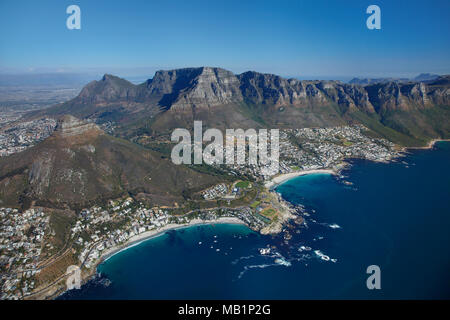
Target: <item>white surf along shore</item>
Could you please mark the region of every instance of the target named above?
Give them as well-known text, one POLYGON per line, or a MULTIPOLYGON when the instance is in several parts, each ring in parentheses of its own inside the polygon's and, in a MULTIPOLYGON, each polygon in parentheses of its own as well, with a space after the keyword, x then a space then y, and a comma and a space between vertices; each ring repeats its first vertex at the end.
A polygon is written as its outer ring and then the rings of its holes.
POLYGON ((293 178, 300 176, 311 174, 327 174, 336 175, 337 173, 335 170, 331 169, 315 169, 313 170, 305 170, 297 171, 279 175, 274 177, 266 182, 265 183, 265 187, 269 189, 272 189, 277 186, 293 178))
POLYGON ((124 243, 114 247, 109 248, 102 253, 98 264, 107 260, 113 256, 121 252, 139 244, 145 241, 159 236, 163 234, 167 231, 185 228, 193 226, 203 225, 226 224, 237 224, 246 225, 243 221, 235 217, 220 217, 216 220, 212 220, 192 219, 189 223, 181 224, 168 224, 160 228, 147 231, 136 235, 130 238, 124 243))

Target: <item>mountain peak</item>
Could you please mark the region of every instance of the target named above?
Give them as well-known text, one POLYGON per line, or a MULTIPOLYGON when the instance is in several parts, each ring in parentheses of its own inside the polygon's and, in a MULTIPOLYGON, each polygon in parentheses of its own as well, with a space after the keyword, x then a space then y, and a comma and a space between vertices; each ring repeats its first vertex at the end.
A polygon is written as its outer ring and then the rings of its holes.
POLYGON ((102 76, 102 81, 104 81, 114 79, 118 79, 118 77, 110 74, 104 74, 103 78, 102 76))
POLYGON ((435 74, 427 73, 421 73, 412 80, 417 81, 431 81, 436 79, 439 78, 439 75, 435 74))

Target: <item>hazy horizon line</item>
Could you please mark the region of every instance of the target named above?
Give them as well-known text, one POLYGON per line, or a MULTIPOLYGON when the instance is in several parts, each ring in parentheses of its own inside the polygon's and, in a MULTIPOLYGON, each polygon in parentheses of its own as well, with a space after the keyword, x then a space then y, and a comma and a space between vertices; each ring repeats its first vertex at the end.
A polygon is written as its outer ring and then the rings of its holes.
POLYGON ((84 67, 80 68, 66 67, 44 67, 18 68, 0 67, 0 75, 24 76, 39 75, 73 75, 93 77, 100 77, 106 74, 112 74, 122 78, 137 79, 143 79, 143 81, 153 78, 155 72, 162 70, 170 70, 186 68, 209 67, 220 68, 231 71, 235 74, 240 74, 244 72, 251 71, 268 74, 272 74, 287 78, 294 78, 302 80, 350 80, 354 78, 367 79, 382 78, 411 79, 421 74, 426 74, 441 75, 450 74, 450 72, 420 71, 419 72, 385 73, 345 74, 292 74, 263 71, 257 71, 261 68, 229 68, 218 66, 208 66, 204 66, 156 67, 84 67))

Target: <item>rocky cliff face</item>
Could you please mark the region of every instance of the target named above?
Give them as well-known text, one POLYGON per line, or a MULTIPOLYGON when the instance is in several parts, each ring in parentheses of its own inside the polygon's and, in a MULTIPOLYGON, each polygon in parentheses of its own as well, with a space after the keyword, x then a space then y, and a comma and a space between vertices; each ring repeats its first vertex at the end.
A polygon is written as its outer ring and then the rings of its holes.
POLYGON ((159 104, 167 109, 172 108, 180 110, 187 108, 205 108, 212 107, 242 100, 241 94, 239 90, 239 81, 234 74, 226 70, 218 68, 203 67, 199 68, 189 68, 166 71, 157 71, 153 79, 147 81, 145 85, 141 85, 141 100, 157 98, 159 104))
POLYGON ((85 104, 100 105, 120 102, 126 104, 134 103, 143 104, 156 104, 166 110, 206 109, 214 107, 233 103, 248 102, 255 104, 272 105, 277 107, 286 106, 294 106, 299 107, 311 105, 323 105, 331 102, 340 105, 344 110, 356 108, 368 113, 389 110, 407 110, 413 107, 425 107, 435 104, 450 104, 450 90, 444 76, 428 83, 423 82, 387 81, 365 85, 348 84, 337 81, 302 81, 295 79, 286 79, 276 75, 259 73, 250 71, 236 76, 231 72, 220 68, 202 67, 200 68, 188 68, 165 71, 158 71, 153 78, 140 85, 135 85, 123 79, 107 74, 99 81, 94 81, 88 84, 80 93, 76 100, 85 104))
POLYGON ((450 91, 449 87, 434 88, 432 84, 427 84, 423 82, 408 82, 402 83, 396 81, 372 84, 365 86, 344 83, 337 81, 301 81, 294 79, 285 79, 278 76, 253 72, 247 72, 238 76, 243 97, 254 103, 269 104, 280 106, 301 106, 307 104, 324 104, 331 101, 346 109, 358 109, 371 113, 381 110, 406 110, 416 107, 428 107, 434 104, 450 104, 450 91))
POLYGON ((435 85, 422 82, 415 82, 403 83, 391 82, 384 84, 378 84, 365 86, 364 89, 369 95, 369 100, 378 112, 393 111, 397 110, 408 111, 419 108, 420 109, 429 108, 435 105, 450 105, 450 85, 435 85))
POLYGON ((97 125, 76 118, 70 115, 65 115, 58 120, 57 125, 55 129, 55 135, 57 135, 65 138, 74 136, 81 135, 90 131, 100 134, 101 132, 97 125))
POLYGON ((341 106, 342 110, 347 111, 357 110, 359 109, 369 113, 373 113, 374 109, 367 92, 364 88, 358 86, 346 84, 339 82, 333 81, 329 81, 325 82, 323 81, 318 83, 318 88, 324 92, 326 97, 338 105, 341 106))
POLYGON ((203 67, 197 70, 197 74, 189 81, 186 87, 178 91, 171 105, 175 110, 179 109, 194 108, 209 108, 220 105, 225 105, 230 103, 242 101, 243 99, 239 87, 239 80, 232 72, 218 68, 203 67))
POLYGON ((301 81, 294 79, 287 79, 271 74, 263 74, 249 71, 238 76, 240 83, 240 88, 244 97, 249 101, 256 104, 268 104, 277 106, 290 105, 301 106, 309 102, 322 103, 326 103, 326 98, 323 93, 317 86, 318 82, 305 81, 301 81))
POLYGON ((165 71, 157 71, 154 77, 142 84, 137 86, 123 79, 107 74, 99 81, 93 81, 83 88, 76 100, 83 103, 102 104, 115 102, 138 103, 155 102, 165 109, 173 108, 181 110, 185 108, 206 108, 243 100, 239 87, 239 79, 231 72, 220 68, 202 67, 200 68, 188 68, 165 71))

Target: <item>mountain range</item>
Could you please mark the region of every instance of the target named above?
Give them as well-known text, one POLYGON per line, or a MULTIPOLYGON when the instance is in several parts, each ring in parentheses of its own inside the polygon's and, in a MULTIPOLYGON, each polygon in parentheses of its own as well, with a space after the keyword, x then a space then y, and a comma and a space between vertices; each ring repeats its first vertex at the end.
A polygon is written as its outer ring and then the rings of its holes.
POLYGON ((407 78, 394 78, 390 77, 386 78, 354 78, 349 81, 349 84, 358 84, 363 85, 379 83, 394 82, 421 82, 432 81, 440 77, 436 74, 424 73, 422 73, 417 76, 411 79, 407 78))
POLYGON ((200 67, 156 72, 153 78, 137 85, 116 76, 105 74, 101 80, 91 82, 83 88, 77 98, 41 111, 31 113, 29 117, 72 115, 84 119, 91 119, 98 123, 111 121, 117 124, 117 135, 127 138, 142 134, 153 136, 169 135, 174 128, 192 128, 194 119, 203 120, 206 127, 229 128, 253 128, 268 127, 285 128, 324 127, 356 123, 362 123, 377 135, 406 146, 419 146, 434 138, 448 138, 450 126, 450 76, 442 76, 425 82, 417 81, 385 81, 361 85, 332 81, 286 79, 280 76, 249 71, 236 75, 222 68, 200 67))

